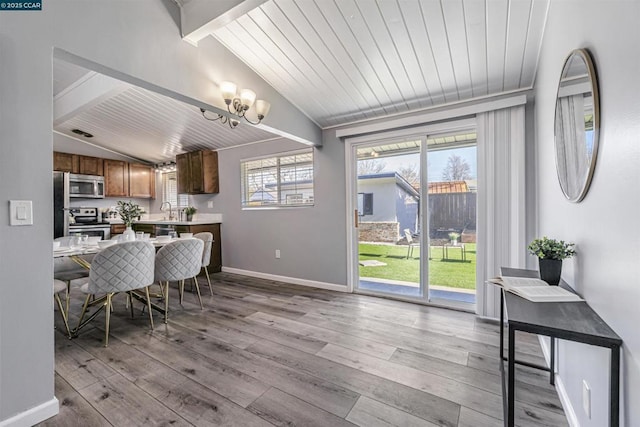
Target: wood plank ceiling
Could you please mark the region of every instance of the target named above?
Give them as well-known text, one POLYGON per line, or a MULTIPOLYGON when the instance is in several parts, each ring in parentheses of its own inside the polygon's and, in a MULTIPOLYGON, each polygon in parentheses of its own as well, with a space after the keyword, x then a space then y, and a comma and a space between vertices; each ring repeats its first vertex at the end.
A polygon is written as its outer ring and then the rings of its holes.
MULTIPOLYGON (((87 102, 76 114, 61 123, 54 125, 54 130, 65 135, 142 160, 153 163, 157 163, 174 160, 176 154, 202 149, 214 150, 278 138, 278 136, 250 125, 241 125, 234 129, 204 119, 196 107, 156 93, 120 82, 127 88, 96 103, 87 102), (92 139, 82 138, 72 132, 72 129, 80 129, 94 135, 92 139)), ((59 60, 54 60, 54 99, 82 78, 93 72, 59 60)))
POLYGON ((549 0, 270 0, 211 34, 246 63, 271 85, 322 127, 326 127, 525 88, 533 87, 549 0))

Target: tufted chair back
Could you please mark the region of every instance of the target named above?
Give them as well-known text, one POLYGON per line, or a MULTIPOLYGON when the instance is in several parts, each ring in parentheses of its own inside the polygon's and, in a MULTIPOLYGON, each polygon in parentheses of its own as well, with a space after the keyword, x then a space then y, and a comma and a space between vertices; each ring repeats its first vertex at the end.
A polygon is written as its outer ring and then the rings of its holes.
POLYGON ((106 248, 99 252, 94 258, 91 264, 88 287, 88 292, 92 294, 98 294, 116 292, 123 292, 146 287, 154 282, 154 272, 155 250, 151 243, 143 241, 133 241, 120 243, 106 248))
POLYGON ((210 263, 212 243, 213 243, 213 234, 210 232, 202 232, 194 235, 193 237, 201 240, 204 242, 204 246, 202 258, 202 267, 207 267, 210 263))
POLYGON ((194 277, 199 274, 202 264, 202 254, 204 246, 204 242, 199 239, 186 239, 172 242, 164 246, 157 252, 155 260, 155 281, 178 281, 194 277))

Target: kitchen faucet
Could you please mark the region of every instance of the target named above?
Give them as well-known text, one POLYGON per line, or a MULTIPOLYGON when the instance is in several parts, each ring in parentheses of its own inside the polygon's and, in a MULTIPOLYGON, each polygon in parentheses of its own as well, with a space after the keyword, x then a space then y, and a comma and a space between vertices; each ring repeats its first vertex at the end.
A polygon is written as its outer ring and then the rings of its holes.
POLYGON ((163 210, 163 206, 166 204, 170 205, 169 206, 169 219, 170 221, 174 219, 175 219, 173 215, 172 206, 170 202, 166 201, 163 201, 160 207, 161 212, 163 210))

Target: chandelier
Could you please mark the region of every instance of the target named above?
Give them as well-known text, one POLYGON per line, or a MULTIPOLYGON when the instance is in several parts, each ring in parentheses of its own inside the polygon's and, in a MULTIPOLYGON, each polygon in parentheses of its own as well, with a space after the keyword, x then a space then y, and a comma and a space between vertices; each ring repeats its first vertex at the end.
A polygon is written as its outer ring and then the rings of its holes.
POLYGON ((169 172, 175 172, 177 168, 176 167, 176 163, 172 161, 170 162, 166 162, 155 164, 154 167, 156 172, 164 172, 162 173, 169 172))
POLYGON ((228 111, 232 116, 228 116, 218 113, 216 117, 207 117, 207 110, 201 108, 200 110, 204 118, 210 121, 215 121, 219 120, 222 124, 228 124, 231 129, 235 128, 240 122, 242 118, 249 123, 253 125, 258 125, 268 113, 270 108, 270 103, 264 100, 256 100, 256 93, 249 89, 242 89, 238 96, 237 87, 234 83, 225 81, 220 84, 220 88, 228 111), (254 104, 256 113, 258 119, 255 123, 246 117, 247 112, 254 104))

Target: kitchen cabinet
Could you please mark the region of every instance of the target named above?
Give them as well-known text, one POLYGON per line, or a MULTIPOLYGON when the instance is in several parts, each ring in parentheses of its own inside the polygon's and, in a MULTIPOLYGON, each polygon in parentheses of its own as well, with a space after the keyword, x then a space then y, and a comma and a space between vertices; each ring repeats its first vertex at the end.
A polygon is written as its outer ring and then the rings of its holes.
POLYGON ((126 231, 126 226, 123 224, 111 224, 111 236, 124 233, 125 229, 126 231))
POLYGON ((216 151, 204 150, 186 153, 176 156, 177 180, 178 194, 214 194, 219 193, 218 160, 218 155, 216 151))
POLYGON ((134 223, 132 226, 133 230, 137 232, 141 232, 150 234, 151 236, 155 236, 155 225, 153 224, 144 224, 134 223))
POLYGON ((79 173, 79 156, 73 154, 67 153, 57 152, 53 152, 53 170, 56 171, 68 172, 75 173, 79 173))
POLYGON ((128 163, 123 161, 104 159, 104 166, 105 190, 105 197, 129 197, 129 172, 128 163))
POLYGON ((155 171, 153 167, 145 164, 137 163, 129 163, 122 161, 58 152, 54 152, 54 170, 79 174, 105 176, 105 197, 124 197, 147 198, 155 198, 155 171))
POLYGON ((135 163, 129 163, 129 196, 139 198, 155 198, 155 171, 153 167, 147 165, 135 163))
POLYGON ((79 159, 79 172, 77 173, 88 175, 94 175, 103 176, 103 159, 94 157, 86 156, 77 156, 79 159))

